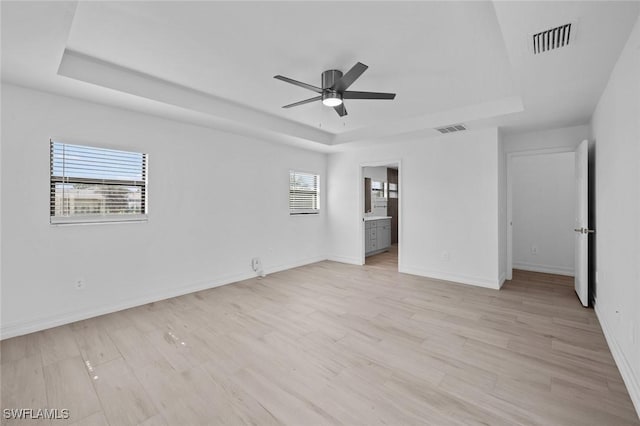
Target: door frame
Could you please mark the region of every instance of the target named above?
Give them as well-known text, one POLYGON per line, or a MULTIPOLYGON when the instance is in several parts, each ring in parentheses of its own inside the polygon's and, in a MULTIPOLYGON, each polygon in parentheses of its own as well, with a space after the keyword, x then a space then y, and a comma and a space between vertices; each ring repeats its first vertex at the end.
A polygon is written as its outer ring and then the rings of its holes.
POLYGON ((392 165, 398 165, 398 196, 399 200, 398 205, 398 271, 400 271, 402 263, 403 231, 403 202, 404 204, 403 189, 402 160, 396 159, 397 160, 373 161, 360 163, 358 167, 358 189, 357 216, 359 224, 358 233, 360 241, 360 265, 365 265, 365 255, 366 251, 365 244, 365 234, 364 209, 364 167, 378 167, 392 165))
POLYGON ((513 166, 512 162, 514 157, 566 153, 570 152, 575 153, 576 147, 570 147, 566 147, 548 148, 544 149, 530 150, 510 152, 506 153, 506 223, 502 225, 506 226, 506 279, 510 281, 513 277, 513 233, 512 222, 513 180, 512 176, 513 166))

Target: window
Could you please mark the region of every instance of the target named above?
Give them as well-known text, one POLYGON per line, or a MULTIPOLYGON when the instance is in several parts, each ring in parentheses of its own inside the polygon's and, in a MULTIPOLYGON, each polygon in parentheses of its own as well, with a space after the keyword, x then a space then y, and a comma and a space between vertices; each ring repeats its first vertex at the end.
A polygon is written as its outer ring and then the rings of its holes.
POLYGON ((295 171, 290 171, 289 200, 290 215, 305 214, 318 214, 320 209, 319 200, 319 175, 295 171))
POLYGON ((373 198, 378 198, 378 199, 382 198, 386 199, 387 198, 388 190, 388 186, 387 182, 376 181, 372 181, 372 186, 371 184, 373 198))
POLYGON ((52 224, 73 223, 117 222, 146 220, 147 208, 147 154, 67 144, 50 141, 50 220, 52 224))
POLYGON ((398 185, 395 183, 389 183, 388 191, 389 197, 389 198, 396 199, 398 198, 398 185))

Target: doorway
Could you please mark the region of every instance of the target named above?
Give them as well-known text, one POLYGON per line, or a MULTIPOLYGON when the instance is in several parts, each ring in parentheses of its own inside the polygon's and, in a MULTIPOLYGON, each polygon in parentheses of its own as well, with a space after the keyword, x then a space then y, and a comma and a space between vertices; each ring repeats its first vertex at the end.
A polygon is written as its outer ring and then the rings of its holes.
MULTIPOLYGON (((581 274, 586 268, 586 255, 582 256, 581 252, 585 250, 582 237, 577 238, 576 231, 588 228, 581 216, 586 216, 586 197, 585 168, 580 160, 584 155, 570 148, 521 152, 507 154, 507 279, 513 279, 513 269, 564 276, 574 282, 580 301, 585 306, 589 305, 582 291, 587 289, 587 281, 581 274)), ((586 141, 579 146, 586 149, 586 141)))
POLYGON ((361 164, 359 185, 360 192, 359 214, 362 219, 362 264, 372 267, 397 271, 400 257, 401 227, 401 195, 400 161, 385 161, 380 162, 361 164))

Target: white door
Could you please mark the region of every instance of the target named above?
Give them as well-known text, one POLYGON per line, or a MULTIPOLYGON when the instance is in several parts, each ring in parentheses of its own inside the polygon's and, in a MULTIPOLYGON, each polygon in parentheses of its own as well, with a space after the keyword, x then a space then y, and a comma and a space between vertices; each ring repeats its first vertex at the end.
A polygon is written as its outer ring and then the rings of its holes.
POLYGON ((588 228, 588 141, 584 140, 579 145, 576 151, 576 165, 575 170, 577 195, 576 200, 575 241, 575 290, 583 306, 587 307, 589 303, 588 296, 588 235, 591 231, 588 228))

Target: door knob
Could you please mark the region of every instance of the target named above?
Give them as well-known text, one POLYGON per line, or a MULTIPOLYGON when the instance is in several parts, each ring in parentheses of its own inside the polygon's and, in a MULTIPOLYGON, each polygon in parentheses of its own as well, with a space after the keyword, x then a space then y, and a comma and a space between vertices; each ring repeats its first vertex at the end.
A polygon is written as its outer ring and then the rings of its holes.
POLYGON ((595 233, 595 230, 593 230, 586 228, 582 227, 580 228, 575 228, 574 231, 580 233, 584 234, 595 233))

